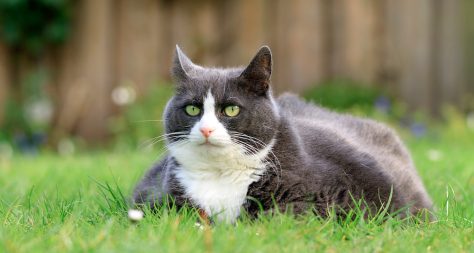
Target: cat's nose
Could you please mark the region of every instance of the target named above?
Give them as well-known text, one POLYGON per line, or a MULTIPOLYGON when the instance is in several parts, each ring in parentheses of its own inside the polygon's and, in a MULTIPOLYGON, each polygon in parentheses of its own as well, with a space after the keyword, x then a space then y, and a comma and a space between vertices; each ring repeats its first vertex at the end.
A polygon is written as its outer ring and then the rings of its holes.
POLYGON ((208 127, 201 127, 200 130, 204 137, 207 138, 209 137, 214 130, 215 129, 212 129, 208 127))

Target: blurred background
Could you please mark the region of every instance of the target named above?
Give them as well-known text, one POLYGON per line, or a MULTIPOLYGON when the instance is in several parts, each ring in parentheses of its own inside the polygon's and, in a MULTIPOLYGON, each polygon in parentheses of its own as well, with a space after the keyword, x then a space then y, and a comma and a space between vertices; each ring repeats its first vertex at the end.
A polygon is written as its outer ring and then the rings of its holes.
POLYGON ((175 44, 179 45, 195 63, 210 66, 231 66, 246 65, 262 44, 270 45, 274 56, 273 85, 275 92, 291 91, 334 109, 384 119, 416 136, 426 134, 432 124, 455 118, 474 132, 474 1, 468 0, 215 0, 0 0, 0 153, 24 152, 35 153, 45 148, 63 153, 72 153, 78 147, 134 147, 161 133, 161 112, 172 91, 169 70, 175 44))

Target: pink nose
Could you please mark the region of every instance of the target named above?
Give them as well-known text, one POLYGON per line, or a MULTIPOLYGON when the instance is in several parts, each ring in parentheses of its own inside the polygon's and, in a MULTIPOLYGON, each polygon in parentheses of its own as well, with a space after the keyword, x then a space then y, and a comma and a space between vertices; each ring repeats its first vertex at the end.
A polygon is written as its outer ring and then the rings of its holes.
POLYGON ((209 137, 214 130, 215 129, 212 129, 208 127, 201 127, 200 130, 204 137, 207 138, 209 137))

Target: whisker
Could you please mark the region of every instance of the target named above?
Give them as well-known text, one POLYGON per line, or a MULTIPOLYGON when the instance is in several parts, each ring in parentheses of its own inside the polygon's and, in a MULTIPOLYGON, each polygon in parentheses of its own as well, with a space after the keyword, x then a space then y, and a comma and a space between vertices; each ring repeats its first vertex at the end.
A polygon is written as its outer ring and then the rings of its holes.
POLYGON ((139 145, 139 147, 140 149, 147 148, 154 145, 159 142, 166 140, 171 137, 175 137, 173 138, 185 136, 186 132, 184 131, 177 131, 179 132, 174 132, 161 135, 150 139, 145 141, 139 145))
MULTIPOLYGON (((281 172, 281 164, 278 158, 271 149, 270 151, 269 149, 269 156, 273 157, 273 159, 270 159, 270 157, 265 157, 264 160, 269 166, 268 167, 274 171, 278 179, 279 180, 281 180, 279 176, 281 172)), ((237 141, 240 137, 240 139, 249 141, 253 143, 254 145, 259 146, 262 148, 266 146, 268 144, 266 144, 262 141, 254 137, 238 132, 233 131, 229 131, 229 132, 237 141)), ((250 146, 246 143, 239 141, 241 145, 250 146)))

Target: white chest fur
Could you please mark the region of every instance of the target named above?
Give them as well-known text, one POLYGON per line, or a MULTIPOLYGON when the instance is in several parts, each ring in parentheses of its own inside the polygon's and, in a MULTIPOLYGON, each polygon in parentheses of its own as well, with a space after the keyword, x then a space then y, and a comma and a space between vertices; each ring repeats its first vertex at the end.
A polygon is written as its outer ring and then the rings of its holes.
POLYGON ((176 170, 176 176, 189 198, 209 215, 214 217, 218 220, 233 223, 239 215, 241 207, 245 200, 248 188, 251 183, 258 180, 265 170, 266 165, 265 158, 273 147, 274 140, 269 145, 255 154, 250 155, 244 153, 240 147, 234 144, 224 148, 217 148, 213 147, 207 148, 197 147, 193 145, 182 145, 176 148, 170 147, 170 152, 182 166, 176 170))

